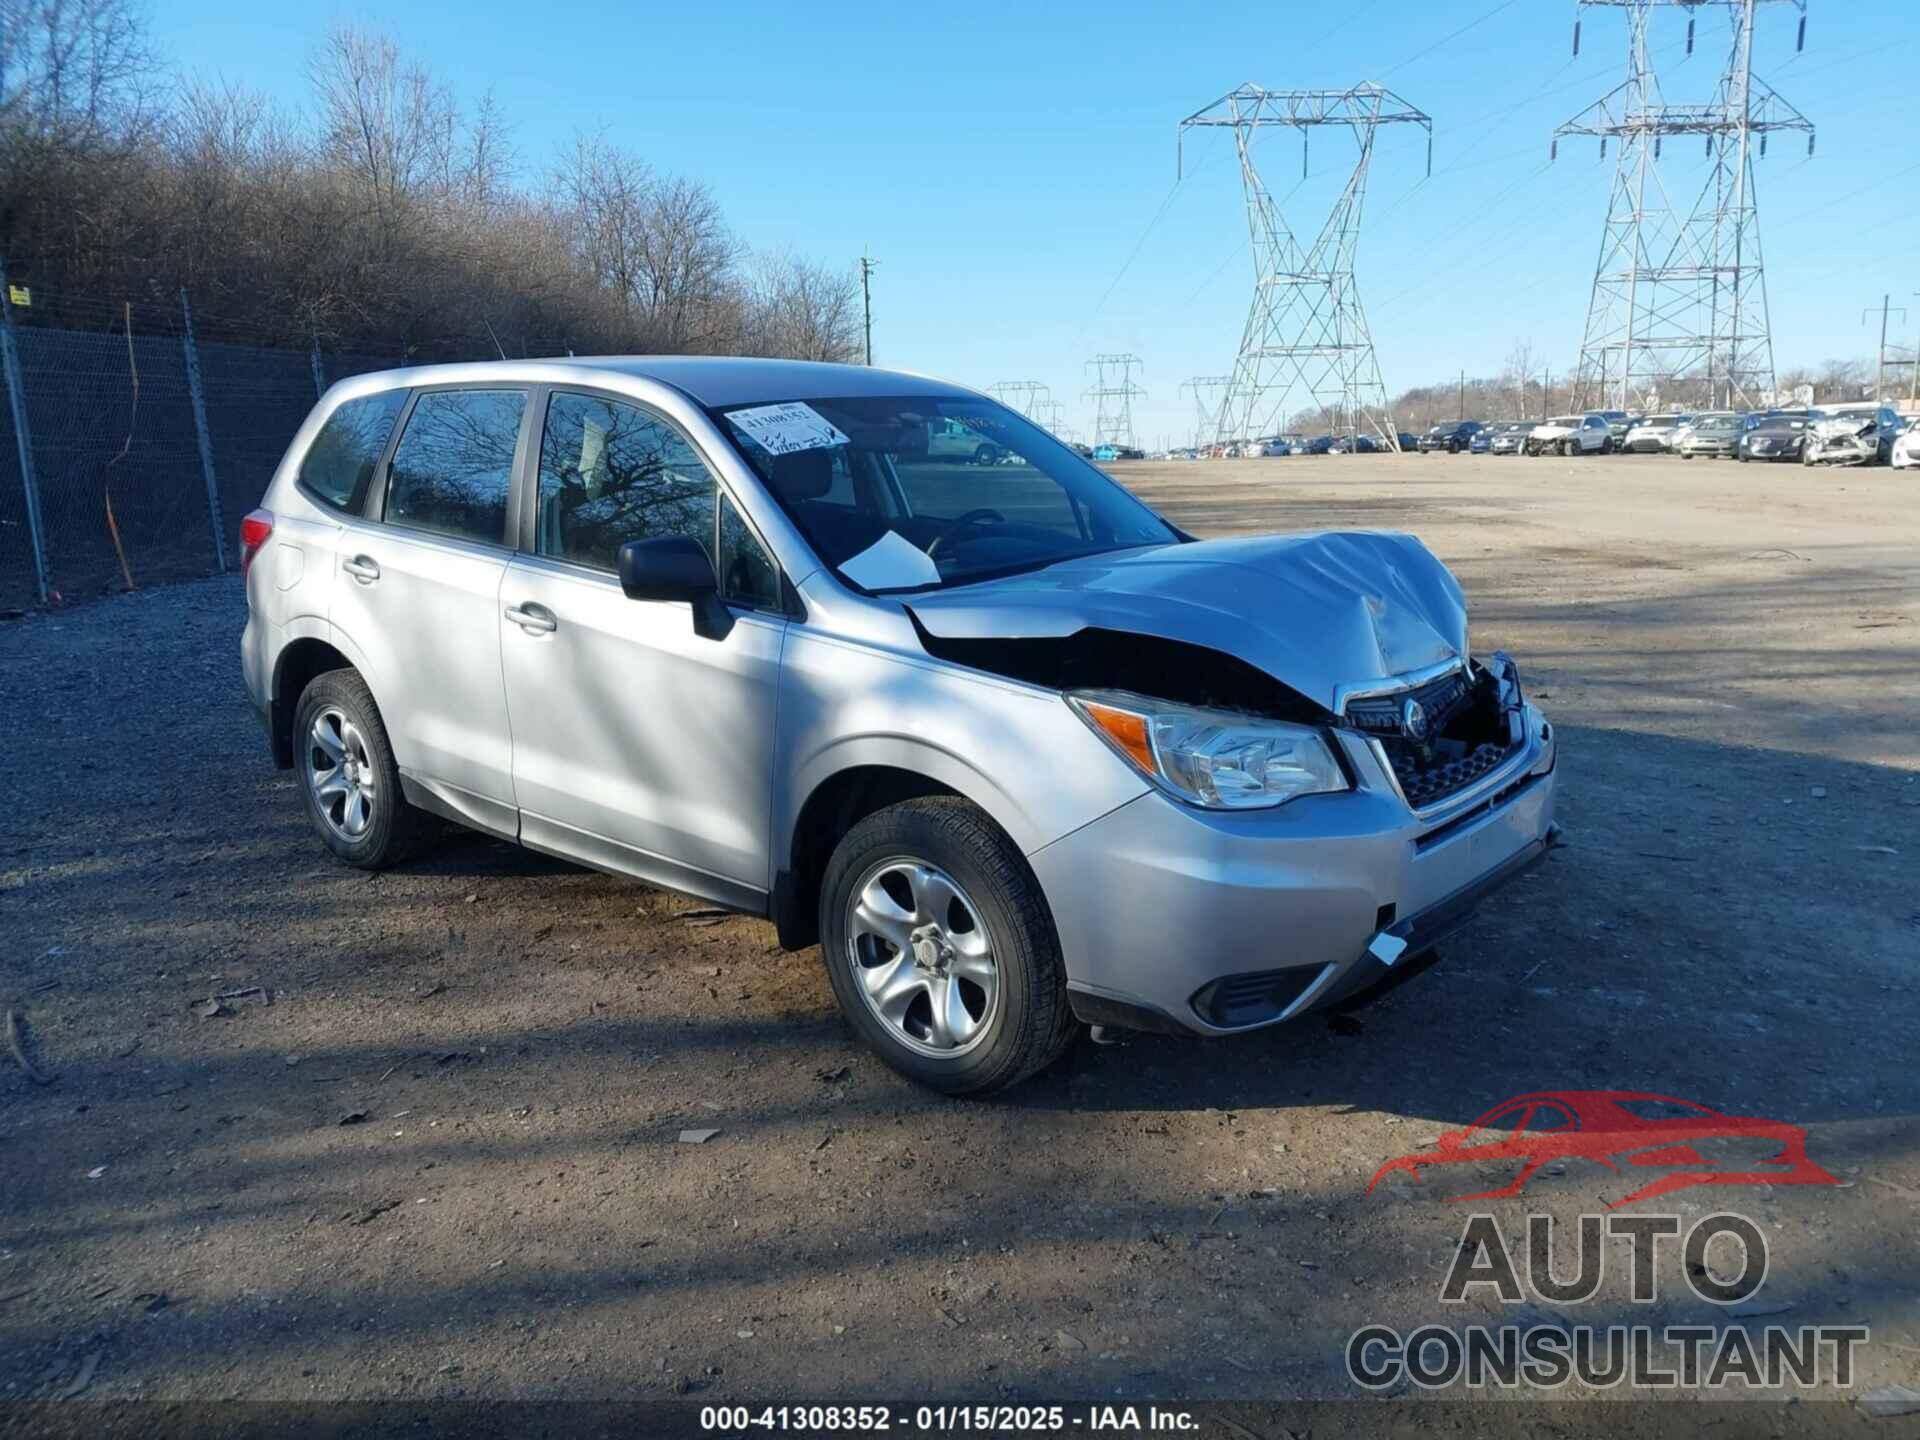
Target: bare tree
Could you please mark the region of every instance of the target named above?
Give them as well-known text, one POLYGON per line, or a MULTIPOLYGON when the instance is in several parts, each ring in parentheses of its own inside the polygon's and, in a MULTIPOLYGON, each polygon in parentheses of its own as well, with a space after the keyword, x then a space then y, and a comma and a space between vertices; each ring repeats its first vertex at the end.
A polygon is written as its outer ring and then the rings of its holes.
POLYGON ((860 353, 859 283, 851 267, 837 270, 783 254, 761 257, 757 263, 751 294, 746 340, 753 353, 783 358, 846 362, 857 359, 860 353))
POLYGON ((147 42, 141 14, 131 0, 0 0, 0 124, 17 133, 95 138, 122 126, 149 101, 156 63, 147 42))
POLYGON ((320 101, 323 152, 362 188, 388 230, 395 228, 409 202, 450 172, 458 124, 457 111, 449 92, 417 64, 405 64, 392 40, 341 26, 331 31, 309 72, 320 101))

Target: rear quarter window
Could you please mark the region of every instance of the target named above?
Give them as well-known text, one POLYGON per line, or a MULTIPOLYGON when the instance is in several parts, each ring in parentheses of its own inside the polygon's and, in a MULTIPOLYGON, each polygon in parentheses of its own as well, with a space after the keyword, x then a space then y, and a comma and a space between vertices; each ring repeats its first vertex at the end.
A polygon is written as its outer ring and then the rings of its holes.
POLYGON ((395 421, 407 397, 407 391, 398 389, 343 402, 323 425, 303 459, 298 474, 298 485, 314 498, 332 508, 357 512, 362 506, 371 477, 386 446, 395 421))

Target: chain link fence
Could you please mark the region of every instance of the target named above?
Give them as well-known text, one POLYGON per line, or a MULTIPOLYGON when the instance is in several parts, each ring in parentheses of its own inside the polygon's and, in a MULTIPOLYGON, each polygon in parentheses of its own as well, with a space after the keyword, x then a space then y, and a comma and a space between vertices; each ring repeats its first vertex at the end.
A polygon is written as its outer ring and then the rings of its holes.
MULTIPOLYGON (((237 569, 239 520, 257 504, 288 443, 326 385, 341 377, 405 363, 383 356, 263 346, 200 338, 184 296, 177 314, 154 305, 100 305, 97 330, 41 324, 1 292, 0 296, 0 609, 71 601, 117 590, 237 569)), ((75 312, 70 303, 58 312, 70 324, 75 312)))

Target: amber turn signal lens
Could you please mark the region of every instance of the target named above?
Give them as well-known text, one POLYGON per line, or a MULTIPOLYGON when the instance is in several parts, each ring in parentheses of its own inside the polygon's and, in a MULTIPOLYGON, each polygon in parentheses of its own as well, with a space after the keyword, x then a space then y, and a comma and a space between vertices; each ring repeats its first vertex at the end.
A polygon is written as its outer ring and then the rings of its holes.
POLYGON ((1105 735, 1145 773, 1153 775, 1158 773, 1154 758, 1146 718, 1139 714, 1088 701, 1082 703, 1083 712, 1105 735))

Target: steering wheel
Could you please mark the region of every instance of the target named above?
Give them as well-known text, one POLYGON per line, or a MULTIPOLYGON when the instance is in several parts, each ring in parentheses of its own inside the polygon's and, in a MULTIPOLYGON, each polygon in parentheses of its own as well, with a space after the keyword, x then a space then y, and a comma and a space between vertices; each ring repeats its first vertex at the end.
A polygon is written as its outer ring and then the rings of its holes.
POLYGON ((991 508, 982 507, 967 511, 957 518, 937 537, 928 545, 926 553, 930 558, 935 557, 948 542, 955 540, 963 529, 986 522, 1005 523, 1006 517, 1000 512, 991 508))

